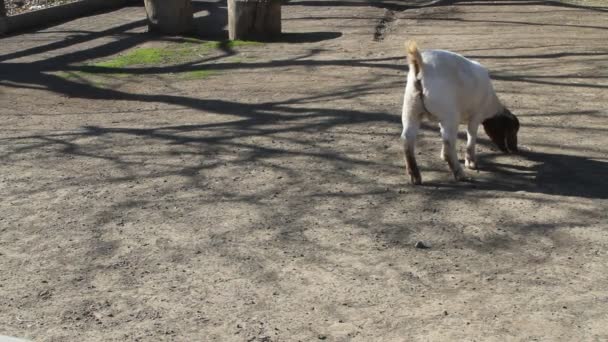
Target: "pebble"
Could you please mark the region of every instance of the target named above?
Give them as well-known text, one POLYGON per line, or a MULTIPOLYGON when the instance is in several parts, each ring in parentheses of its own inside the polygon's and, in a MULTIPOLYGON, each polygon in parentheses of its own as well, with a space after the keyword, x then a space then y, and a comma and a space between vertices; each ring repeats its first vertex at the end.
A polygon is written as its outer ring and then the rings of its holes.
POLYGON ((422 249, 426 249, 430 248, 430 247, 421 241, 418 241, 417 243, 416 241, 415 248, 422 249))

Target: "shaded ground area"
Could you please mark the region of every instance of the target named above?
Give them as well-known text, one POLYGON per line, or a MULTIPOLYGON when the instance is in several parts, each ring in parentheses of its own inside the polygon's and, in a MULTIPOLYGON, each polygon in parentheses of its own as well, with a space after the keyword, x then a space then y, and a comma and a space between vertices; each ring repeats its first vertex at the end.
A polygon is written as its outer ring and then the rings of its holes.
POLYGON ((198 36, 189 39, 147 35, 141 7, 131 7, 0 40, 0 198, 0 333, 43 341, 233 341, 552 340, 607 340, 608 268, 606 262, 608 243, 608 124, 607 118, 608 58, 606 13, 601 7, 565 6, 543 1, 475 1, 416 9, 398 2, 291 1, 283 8, 284 40, 265 44, 224 44, 225 4, 197 3, 198 36), (483 135, 479 147, 481 171, 472 174, 474 183, 455 184, 439 156, 440 144, 435 126, 427 124, 418 149, 425 186, 411 187, 406 183, 400 145, 400 107, 406 72, 403 42, 414 37, 422 48, 441 48, 459 52, 490 67, 501 99, 521 118, 521 155, 501 156, 483 135), (141 51, 160 51, 160 59, 131 61, 141 51), (423 250, 412 247, 420 239, 432 247, 423 250))

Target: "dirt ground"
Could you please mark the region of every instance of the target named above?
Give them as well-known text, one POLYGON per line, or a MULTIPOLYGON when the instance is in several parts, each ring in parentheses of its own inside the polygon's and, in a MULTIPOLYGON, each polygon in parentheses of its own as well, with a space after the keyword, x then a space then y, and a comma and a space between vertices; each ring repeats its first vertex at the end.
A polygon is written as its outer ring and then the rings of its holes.
MULTIPOLYGON (((187 64, 111 70, 112 82, 105 84, 61 76, 60 72, 85 70, 87 61, 112 56, 136 47, 174 43, 180 39, 147 35, 141 7, 131 7, 0 39, 0 334, 43 341, 606 341, 608 337, 608 14, 606 8, 561 5, 539 1, 475 1, 416 9, 399 2, 315 1, 291 1, 283 7, 284 38, 281 42, 217 49, 187 64), (400 141, 400 110, 406 71, 403 42, 415 38, 421 47, 453 50, 481 62, 491 70, 499 96, 521 120, 520 155, 499 154, 482 132, 478 149, 481 171, 468 172, 475 182, 455 184, 439 155, 440 143, 435 126, 426 125, 417 152, 424 185, 411 187, 404 172, 400 141), (179 73, 201 70, 214 72, 201 79, 182 78, 179 73), (417 240, 428 244, 430 249, 413 248, 417 240)), ((221 3, 198 3, 197 24, 210 37, 221 38, 226 6, 221 3)))

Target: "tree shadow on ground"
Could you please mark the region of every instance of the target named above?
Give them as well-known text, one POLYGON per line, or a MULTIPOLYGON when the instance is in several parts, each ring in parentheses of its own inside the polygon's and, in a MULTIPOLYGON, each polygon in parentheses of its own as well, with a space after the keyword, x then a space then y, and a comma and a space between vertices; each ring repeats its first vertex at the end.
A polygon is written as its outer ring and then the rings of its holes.
POLYGON ((490 177, 475 177, 469 182, 462 183, 446 182, 427 182, 424 186, 433 187, 444 187, 457 189, 466 192, 481 190, 488 190, 509 192, 522 191, 551 195, 586 198, 591 199, 608 199, 608 180, 605 176, 608 172, 608 161, 580 156, 527 151, 520 151, 516 157, 532 162, 533 166, 527 167, 502 163, 497 161, 500 154, 492 153, 479 155, 480 169, 491 173, 490 177))
POLYGON ((519 0, 521 1, 507 0, 492 1, 482 0, 371 0, 349 1, 343 1, 327 0, 323 1, 297 0, 291 0, 286 5, 317 6, 342 6, 373 7, 382 8, 395 11, 403 11, 416 8, 459 5, 492 6, 508 5, 525 6, 546 6, 579 9, 602 12, 608 12, 608 7, 604 6, 595 6, 572 3, 556 0, 519 0))
MULTIPOLYGON (((203 172, 223 167, 244 167, 255 162, 283 174, 296 185, 315 171, 311 169, 294 169, 287 164, 268 161, 273 158, 283 160, 302 158, 328 164, 325 174, 336 182, 346 179, 360 190, 346 193, 330 189, 335 184, 324 184, 317 189, 320 196, 359 200, 360 209, 351 216, 339 215, 341 219, 358 227, 374 229, 376 225, 393 232, 390 239, 403 240, 409 236, 409 230, 402 227, 401 223, 387 223, 377 214, 388 201, 396 201, 399 195, 383 190, 382 177, 373 178, 370 173, 356 178, 350 171, 358 168, 377 169, 381 172, 398 172, 397 168, 364 159, 361 155, 348 156, 328 147, 314 151, 309 150, 312 141, 334 128, 361 123, 366 128, 377 123, 398 126, 399 116, 382 110, 373 111, 322 107, 319 103, 336 99, 347 99, 363 95, 378 85, 379 78, 366 80, 347 89, 340 89, 328 94, 254 104, 222 99, 209 99, 172 94, 137 94, 80 83, 53 75, 49 71, 74 70, 104 73, 128 73, 139 75, 208 69, 254 69, 293 66, 337 66, 405 70, 404 66, 396 63, 397 57, 325 60, 305 59, 315 54, 278 61, 265 61, 254 63, 222 63, 206 65, 200 60, 184 65, 149 68, 104 68, 76 65, 93 57, 112 55, 143 41, 150 36, 134 34, 88 50, 74 52, 31 63, 1 63, 0 68, 5 77, 0 84, 17 88, 40 87, 60 95, 91 100, 121 100, 169 104, 206 113, 224 114, 236 117, 233 121, 224 121, 220 123, 171 126, 152 126, 143 128, 88 125, 75 132, 42 134, 3 139, 3 144, 12 145, 0 160, 7 161, 33 151, 55 151, 47 154, 52 162, 56 155, 99 160, 125 172, 118 177, 101 181, 118 183, 140 179, 180 175, 188 177, 196 187, 205 188, 203 172), (151 171, 146 177, 136 173, 141 164, 129 160, 144 157, 157 160, 155 167, 162 167, 162 159, 172 154, 192 157, 194 162, 151 171), (278 145, 264 145, 243 139, 279 136, 283 133, 308 133, 316 138, 307 140, 297 136, 284 140, 299 146, 288 149, 278 145), (142 145, 140 138, 159 146, 177 149, 166 153, 149 152, 144 156, 130 146, 142 145), (120 140, 126 152, 116 153, 106 148, 120 140), (364 202, 370 196, 383 197, 375 207, 364 202), (213 160, 207 157, 219 154, 234 156, 229 160, 213 160)), ((494 163, 490 154, 480 161, 492 174, 492 178, 470 184, 440 183, 440 190, 422 188, 430 209, 442 194, 451 193, 457 202, 477 190, 493 190, 511 193, 522 190, 538 193, 587 198, 605 199, 608 186, 602 179, 607 170, 607 163, 584 157, 544 153, 522 152, 521 156, 535 163, 534 167, 522 168, 494 163)), ((262 207, 266 201, 285 189, 273 187, 248 195, 229 188, 220 189, 207 201, 245 202, 262 207)), ((293 210, 295 220, 316 214, 316 209, 297 196, 294 201, 283 204, 293 210)), ((57 45, 23 53, 19 56, 70 46, 70 41, 57 45)), ((301 232, 307 227, 302 223, 298 225, 287 225, 281 230, 301 232)), ((483 196, 475 192, 474 200, 483 201, 483 196)), ((93 39, 104 35, 96 34, 81 40, 93 39)), ((520 81, 512 77, 504 81, 520 81)), ((121 28, 111 32, 119 35, 121 28)), ((521 76, 522 83, 530 80, 521 76)))

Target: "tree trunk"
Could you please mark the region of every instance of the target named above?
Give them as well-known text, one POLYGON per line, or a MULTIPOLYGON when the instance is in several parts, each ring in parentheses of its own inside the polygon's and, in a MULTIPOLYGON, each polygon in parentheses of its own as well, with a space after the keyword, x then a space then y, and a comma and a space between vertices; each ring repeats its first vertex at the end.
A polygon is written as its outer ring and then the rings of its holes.
POLYGON ((228 0, 228 13, 229 39, 232 40, 240 39, 245 40, 272 40, 278 38, 281 33, 281 0, 228 0))
POLYGON ((193 10, 191 0, 144 0, 148 21, 148 26, 150 31, 166 34, 181 34, 192 30, 193 24, 193 10))
POLYGON ((6 15, 6 11, 5 0, 0 0, 0 17, 5 17, 6 15))

